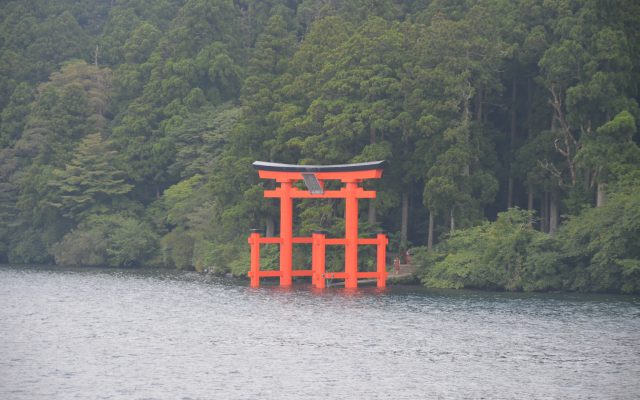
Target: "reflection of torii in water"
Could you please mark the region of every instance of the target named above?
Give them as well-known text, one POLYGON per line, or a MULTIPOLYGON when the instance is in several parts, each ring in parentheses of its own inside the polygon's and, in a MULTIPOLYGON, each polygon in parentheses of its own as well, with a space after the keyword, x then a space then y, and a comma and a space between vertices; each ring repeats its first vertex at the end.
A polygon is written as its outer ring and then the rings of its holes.
POLYGON ((293 276, 311 276, 314 287, 325 288, 325 279, 344 279, 346 288, 357 288, 359 278, 377 278, 377 287, 386 286, 386 247, 388 240, 385 234, 378 234, 376 238, 366 239, 358 237, 358 199, 363 198, 374 199, 377 192, 362 189, 358 184, 366 179, 380 179, 386 162, 382 161, 354 164, 318 166, 292 165, 257 161, 252 164, 259 172, 260 179, 273 179, 281 185, 273 190, 268 190, 263 194, 267 198, 280 198, 280 237, 261 237, 260 233, 254 230, 248 240, 251 246, 251 268, 249 274, 252 288, 259 286, 260 277, 280 277, 280 286, 291 286, 293 276), (310 237, 293 237, 293 199, 345 198, 345 238, 326 238, 323 233, 316 232, 310 237), (260 271, 260 244, 280 244, 280 271, 260 271), (325 272, 325 251, 326 245, 345 245, 345 272, 325 272), (377 272, 358 272, 358 245, 377 245, 377 272), (292 261, 292 249, 294 244, 312 244, 312 270, 293 270, 292 261), (324 190, 324 183, 328 180, 340 180, 345 186, 338 190, 324 190), (308 190, 304 191, 294 187, 292 183, 303 180, 308 190))

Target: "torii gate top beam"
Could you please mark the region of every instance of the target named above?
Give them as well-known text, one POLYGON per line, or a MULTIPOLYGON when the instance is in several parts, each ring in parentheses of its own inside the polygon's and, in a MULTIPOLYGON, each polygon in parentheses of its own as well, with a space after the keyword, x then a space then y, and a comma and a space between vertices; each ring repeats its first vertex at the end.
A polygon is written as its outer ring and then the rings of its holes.
POLYGON ((316 176, 318 180, 340 180, 344 182, 357 182, 366 179, 377 179, 381 178, 386 161, 378 161, 362 163, 320 166, 314 165, 297 165, 257 161, 252 164, 254 168, 258 170, 260 178, 267 179, 274 179, 278 182, 303 180, 303 173, 312 173, 316 176))

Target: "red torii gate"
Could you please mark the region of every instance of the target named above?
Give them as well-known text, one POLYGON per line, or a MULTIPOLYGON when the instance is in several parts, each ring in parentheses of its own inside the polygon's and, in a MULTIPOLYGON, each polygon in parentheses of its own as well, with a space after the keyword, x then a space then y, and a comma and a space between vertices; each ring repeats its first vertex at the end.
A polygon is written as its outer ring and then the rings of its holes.
POLYGON ((377 192, 363 189, 357 185, 365 179, 381 179, 385 161, 381 161, 353 164, 320 166, 283 164, 257 161, 252 166, 259 171, 259 177, 265 179, 274 179, 280 186, 273 190, 265 191, 264 198, 280 198, 280 237, 262 237, 258 230, 253 230, 248 240, 251 247, 251 266, 249 274, 252 287, 259 287, 261 277, 280 277, 280 286, 291 286, 293 276, 311 276, 313 285, 319 288, 325 288, 325 279, 344 279, 345 288, 358 288, 358 278, 377 278, 377 287, 386 287, 386 246, 388 242, 387 236, 381 232, 374 238, 358 238, 358 199, 363 198, 374 199, 377 192), (346 226, 344 238, 326 238, 323 232, 314 232, 311 237, 293 237, 293 199, 318 199, 321 198, 345 198, 345 218, 346 226), (260 244, 280 244, 280 271, 260 271, 260 244), (343 245, 345 249, 345 272, 325 272, 325 251, 326 245, 343 245), (358 245, 377 245, 377 270, 373 272, 358 272, 358 245), (293 270, 292 255, 293 244, 312 244, 312 269, 293 270), (339 190, 324 190, 324 182, 328 180, 339 180, 345 185, 339 190), (308 190, 304 191, 292 185, 299 180, 304 180, 308 190))

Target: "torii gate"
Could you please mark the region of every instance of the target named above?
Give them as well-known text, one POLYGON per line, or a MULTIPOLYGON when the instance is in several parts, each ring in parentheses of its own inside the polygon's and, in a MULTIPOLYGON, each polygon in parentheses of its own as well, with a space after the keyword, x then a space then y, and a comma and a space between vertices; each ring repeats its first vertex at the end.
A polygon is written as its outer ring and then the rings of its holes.
POLYGON ((248 240, 251 247, 251 266, 249 274, 252 287, 259 287, 261 277, 280 277, 280 286, 291 286, 293 276, 311 276, 313 285, 319 288, 325 288, 325 279, 344 279, 345 288, 358 288, 358 278, 377 278, 377 287, 385 287, 387 275, 386 268, 386 246, 388 242, 387 236, 381 232, 374 238, 358 238, 358 199, 365 198, 372 199, 376 197, 376 192, 357 186, 366 179, 377 179, 381 178, 386 161, 381 161, 353 164, 318 166, 308 165, 295 165, 255 161, 252 166, 259 171, 259 177, 265 179, 273 179, 281 185, 273 190, 264 191, 264 198, 280 198, 280 237, 262 237, 259 230, 253 230, 248 240), (323 232, 314 232, 311 237, 293 237, 293 199, 319 199, 322 198, 345 198, 345 218, 346 226, 344 238, 326 238, 323 232), (280 271, 260 271, 260 244, 280 244, 280 271), (325 272, 325 253, 326 245, 343 245, 345 249, 345 272, 325 272), (358 272, 358 245, 377 245, 377 270, 373 272, 358 272), (293 244, 312 244, 312 269, 294 270, 292 264, 293 244), (339 180, 345 185, 339 190, 324 190, 324 182, 328 180, 339 180), (304 181, 308 191, 298 189, 292 184, 300 180, 304 181))

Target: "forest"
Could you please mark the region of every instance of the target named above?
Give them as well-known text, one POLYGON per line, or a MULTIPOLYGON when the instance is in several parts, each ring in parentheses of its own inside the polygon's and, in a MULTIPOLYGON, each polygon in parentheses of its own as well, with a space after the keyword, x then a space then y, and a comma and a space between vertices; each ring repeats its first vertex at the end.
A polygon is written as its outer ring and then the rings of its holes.
MULTIPOLYGON (((390 235, 391 256, 410 248, 424 286, 523 291, 563 290, 640 293, 640 107, 640 2, 633 0, 89 0, 13 0, 0 5, 0 263, 127 267, 153 266, 242 275, 249 269, 248 232, 259 227, 269 236, 278 231, 278 203, 261 197, 269 182, 260 181, 251 163, 257 160, 296 164, 332 164, 388 160, 384 178, 367 184, 378 192, 377 200, 360 202, 361 236, 384 228, 390 235)), ((337 235, 344 230, 344 205, 338 201, 297 201, 294 227, 303 235, 320 228, 337 235)), ((277 247, 265 251, 265 258, 276 260, 277 247)), ((301 264, 309 257, 303 250, 294 255, 301 264)), ((339 254, 332 261, 339 268, 339 254)))

